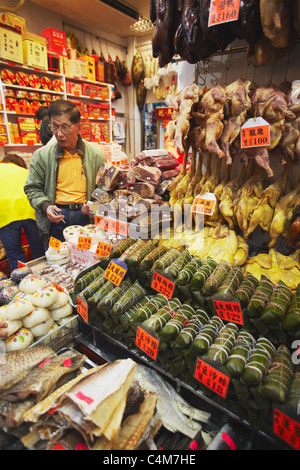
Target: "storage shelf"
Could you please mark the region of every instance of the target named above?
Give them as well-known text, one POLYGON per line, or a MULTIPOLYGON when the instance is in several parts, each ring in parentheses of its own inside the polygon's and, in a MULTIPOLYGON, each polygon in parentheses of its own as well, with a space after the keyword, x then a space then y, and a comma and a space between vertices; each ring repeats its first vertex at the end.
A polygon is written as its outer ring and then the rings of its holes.
POLYGON ((45 74, 58 78, 62 78, 65 76, 61 74, 60 73, 47 70, 43 70, 41 69, 28 66, 21 64, 11 62, 7 62, 2 60, 0 60, 0 68, 6 68, 11 67, 20 69, 33 73, 38 73, 45 74))
POLYGON ((110 87, 114 88, 114 85, 112 84, 107 83, 103 82, 95 81, 81 78, 75 77, 65 76, 65 79, 69 81, 78 81, 80 82, 103 86, 110 87))
POLYGON ((90 96, 86 95, 75 95, 70 93, 66 93, 66 95, 71 97, 74 98, 85 99, 99 101, 109 103, 110 100, 109 99, 105 99, 105 100, 98 97, 95 97, 91 98, 90 96))
POLYGON ((22 86, 21 85, 7 84, 3 82, 2 82, 4 87, 5 87, 24 90, 32 91, 40 93, 45 93, 61 95, 65 95, 65 92, 61 92, 52 90, 49 90, 41 88, 37 88, 22 86))

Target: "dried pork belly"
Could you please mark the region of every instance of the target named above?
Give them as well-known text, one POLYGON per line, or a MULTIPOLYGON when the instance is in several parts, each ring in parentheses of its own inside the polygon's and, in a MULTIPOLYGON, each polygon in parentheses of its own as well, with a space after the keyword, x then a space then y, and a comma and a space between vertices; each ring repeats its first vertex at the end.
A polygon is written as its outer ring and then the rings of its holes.
POLYGON ((121 175, 121 169, 117 167, 112 165, 107 172, 105 176, 105 187, 104 189, 108 191, 112 191, 113 190, 118 186, 121 175))
POLYGON ((139 183, 133 183, 128 185, 127 188, 128 192, 136 193, 140 196, 146 198, 154 198, 155 192, 155 186, 149 183, 145 182, 141 182, 139 183))
POLYGON ((159 157, 156 159, 155 160, 155 166, 161 170, 163 172, 169 170, 174 170, 179 164, 177 160, 173 155, 169 154, 168 155, 163 157, 159 157))
POLYGON ((137 166, 133 168, 132 172, 134 176, 137 180, 150 183, 154 185, 158 185, 161 176, 161 172, 159 168, 152 167, 145 165, 137 165, 137 166))

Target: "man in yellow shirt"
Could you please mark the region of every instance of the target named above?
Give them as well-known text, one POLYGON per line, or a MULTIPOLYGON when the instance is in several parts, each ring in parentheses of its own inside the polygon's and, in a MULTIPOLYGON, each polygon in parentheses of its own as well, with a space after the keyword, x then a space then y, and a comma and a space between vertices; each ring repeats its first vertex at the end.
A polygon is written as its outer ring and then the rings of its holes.
POLYGON ((67 100, 57 100, 49 107, 50 128, 55 138, 46 145, 34 152, 30 165, 29 173, 24 190, 32 206, 36 211, 36 221, 42 233, 46 246, 51 236, 64 242, 63 230, 68 226, 75 225, 83 226, 89 224, 89 219, 87 201, 91 200, 92 194, 96 187, 96 178, 101 163, 106 161, 104 152, 95 145, 83 140, 80 134, 81 130, 81 117, 79 109, 71 102, 67 100))
POLYGON ((23 228, 26 235, 29 245, 33 260, 44 255, 44 250, 41 238, 35 220, 35 212, 31 206, 24 192, 24 184, 28 175, 28 171, 25 163, 23 159, 17 155, 9 155, 0 160, 0 239, 5 250, 10 266, 11 270, 18 268, 18 261, 26 262, 21 240, 23 228))

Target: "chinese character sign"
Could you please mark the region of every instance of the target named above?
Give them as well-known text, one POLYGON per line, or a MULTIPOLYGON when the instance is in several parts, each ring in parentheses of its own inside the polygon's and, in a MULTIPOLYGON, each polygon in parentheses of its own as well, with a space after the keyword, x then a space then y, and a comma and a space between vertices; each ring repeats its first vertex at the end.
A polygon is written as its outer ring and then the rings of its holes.
POLYGON ((242 312, 240 303, 239 302, 235 302, 225 301, 213 299, 213 302, 216 312, 220 319, 234 323, 242 325, 244 324, 242 312))
POLYGON ((154 272, 152 280, 151 288, 152 288, 163 295, 170 300, 172 299, 174 293, 175 287, 175 283, 171 281, 157 272, 154 272))
POLYGON ((208 26, 214 26, 220 24, 238 20, 240 7, 240 0, 211 0, 210 8, 209 21, 208 26))
POLYGON ((119 262, 116 260, 111 260, 104 274, 104 277, 108 280, 112 282, 115 286, 119 287, 126 274, 127 270, 127 267, 125 263, 119 262))
POLYGON ((202 384, 220 396, 226 398, 227 393, 230 381, 230 378, 218 370, 214 368, 208 364, 204 362, 199 358, 198 358, 195 371, 194 377, 202 384))
POLYGON ((278 409, 274 409, 273 432, 282 439, 297 450, 300 450, 300 424, 296 421, 291 418, 278 409))
POLYGON ((137 328, 136 339, 136 346, 144 352, 151 358, 156 361, 157 357, 159 344, 159 340, 152 336, 140 327, 137 328))

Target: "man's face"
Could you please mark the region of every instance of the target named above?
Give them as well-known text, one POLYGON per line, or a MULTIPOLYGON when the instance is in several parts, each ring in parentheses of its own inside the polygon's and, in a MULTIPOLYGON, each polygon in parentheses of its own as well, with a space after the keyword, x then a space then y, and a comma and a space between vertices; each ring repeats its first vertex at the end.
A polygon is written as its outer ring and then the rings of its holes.
POLYGON ((77 148, 78 135, 81 129, 81 123, 73 124, 69 119, 69 115, 63 115, 61 116, 55 116, 51 118, 51 129, 55 137, 60 145, 67 150, 73 150, 77 148))

